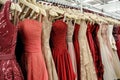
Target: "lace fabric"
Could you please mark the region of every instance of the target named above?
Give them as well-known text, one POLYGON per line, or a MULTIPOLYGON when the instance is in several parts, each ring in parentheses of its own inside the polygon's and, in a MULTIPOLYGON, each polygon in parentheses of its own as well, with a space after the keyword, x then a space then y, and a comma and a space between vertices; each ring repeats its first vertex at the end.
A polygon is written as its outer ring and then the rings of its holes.
POLYGON ((74 47, 72 41, 74 29, 74 26, 71 21, 68 21, 67 24, 68 25, 67 32, 67 41, 68 49, 70 56, 70 57, 72 61, 72 63, 73 69, 76 75, 76 79, 74 80, 77 80, 77 65, 76 60, 74 47))
POLYGON ((48 74, 48 76, 49 80, 58 80, 58 76, 56 70, 54 62, 51 51, 49 43, 50 36, 52 25, 52 21, 48 20, 48 16, 47 16, 43 18, 43 22, 42 35, 42 50, 45 60, 47 68, 48 74))
POLYGON ((97 80, 97 78, 94 65, 92 55, 90 51, 89 46, 87 39, 86 33, 87 29, 87 25, 85 21, 83 19, 80 24, 80 29, 78 37, 79 39, 80 50, 80 54, 81 68, 81 80, 97 80))

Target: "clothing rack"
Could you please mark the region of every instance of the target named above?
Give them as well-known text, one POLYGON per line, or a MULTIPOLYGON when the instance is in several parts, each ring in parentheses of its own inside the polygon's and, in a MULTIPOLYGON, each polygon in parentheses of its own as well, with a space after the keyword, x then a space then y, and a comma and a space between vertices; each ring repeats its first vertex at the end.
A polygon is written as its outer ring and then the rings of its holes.
POLYGON ((61 5, 66 7, 73 8, 73 9, 77 9, 81 11, 81 14, 82 12, 89 12, 90 13, 96 14, 101 16, 106 16, 106 17, 109 17, 114 19, 120 20, 120 17, 117 16, 112 14, 111 14, 107 12, 101 11, 90 5, 87 4, 86 7, 82 6, 85 5, 84 3, 81 2, 81 3, 77 3, 77 5, 74 6, 74 5, 70 5, 71 4, 71 2, 65 1, 66 3, 60 2, 60 1, 56 1, 56 0, 37 0, 39 2, 51 3, 51 4, 61 5), (94 9, 91 9, 91 8, 94 8, 94 9), (95 10, 94 10, 95 9, 95 10))

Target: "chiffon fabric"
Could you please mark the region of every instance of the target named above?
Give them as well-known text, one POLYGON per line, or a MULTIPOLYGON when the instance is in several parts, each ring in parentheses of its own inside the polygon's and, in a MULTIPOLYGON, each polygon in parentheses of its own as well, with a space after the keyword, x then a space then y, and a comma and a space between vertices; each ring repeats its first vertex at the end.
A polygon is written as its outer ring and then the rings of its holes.
POLYGON ((52 25, 52 21, 48 20, 48 15, 43 17, 43 21, 42 34, 42 50, 45 60, 48 73, 48 80, 58 80, 58 76, 56 70, 54 62, 51 51, 49 43, 50 36, 52 25))
POLYGON ((103 78, 105 80, 113 80, 117 78, 112 64, 112 57, 110 53, 106 43, 107 41, 106 37, 107 39, 106 34, 107 32, 105 26, 107 25, 105 24, 100 23, 100 27, 98 31, 98 35, 97 35, 99 39, 100 45, 100 49, 102 61, 104 67, 104 71, 103 78))
POLYGON ((87 25, 85 21, 83 20, 81 20, 80 27, 81 27, 79 31, 79 36, 78 34, 80 49, 80 54, 81 68, 81 80, 97 80, 97 75, 96 74, 94 65, 92 55, 90 51, 89 46, 87 39, 86 33, 87 29, 87 25))
POLYGON ((25 61, 21 63, 25 64, 25 66, 24 67, 27 72, 27 80, 48 80, 48 76, 46 67, 43 55, 42 56, 41 45, 41 38, 42 24, 39 22, 34 20, 26 19, 24 20, 18 24, 20 34, 21 34, 22 39, 24 46, 24 54, 23 54, 25 61))
POLYGON ((119 26, 115 26, 113 29, 113 35, 116 42, 117 52, 119 59, 120 61, 120 27, 119 26))
POLYGON ((72 41, 74 29, 74 24, 73 26, 72 21, 67 21, 68 28, 67 31, 67 41, 68 47, 68 51, 70 55, 71 61, 72 59, 72 64, 74 72, 75 72, 76 78, 75 80, 77 80, 77 67, 75 53, 73 43, 72 41))
POLYGON ((106 40, 107 45, 110 52, 112 56, 112 63, 115 73, 117 77, 117 79, 120 79, 120 64, 119 59, 116 52, 114 52, 111 45, 109 44, 111 44, 110 41, 109 37, 111 36, 111 40, 113 38, 112 35, 112 30, 110 30, 110 26, 106 25, 108 26, 103 27, 106 28, 107 31, 106 36, 107 37, 106 40))
POLYGON ((87 24, 88 28, 87 29, 87 37, 89 45, 92 55, 93 59, 96 72, 98 80, 103 80, 103 71, 104 73, 103 66, 100 52, 100 48, 98 39, 97 34, 98 33, 99 25, 97 23, 93 24, 92 25, 89 21, 87 24))
POLYGON ((80 61, 80 47, 78 39, 78 33, 80 29, 80 25, 79 24, 75 24, 74 28, 75 26, 74 30, 73 39, 73 43, 76 57, 77 69, 77 74, 78 80, 81 80, 81 68, 80 64, 81 66, 80 61))
POLYGON ((51 43, 50 41, 52 51, 53 57, 56 67, 59 79, 57 80, 75 80, 75 76, 74 71, 72 65, 71 59, 67 49, 67 43, 66 39, 67 33, 67 24, 61 20, 57 20, 52 24, 53 28, 52 26, 51 39, 51 43))
POLYGON ((17 27, 16 27, 10 22, 9 18, 10 14, 9 16, 10 11, 9 10, 11 3, 10 1, 5 1, 7 2, 3 5, 1 10, 0 11, 0 80, 24 80, 23 75, 22 77, 22 73, 18 64, 16 60, 15 53, 16 40, 17 34, 17 27))
POLYGON ((110 43, 111 46, 114 52, 118 51, 117 50, 116 44, 113 34, 113 25, 109 25, 108 27, 108 31, 107 32, 110 43))

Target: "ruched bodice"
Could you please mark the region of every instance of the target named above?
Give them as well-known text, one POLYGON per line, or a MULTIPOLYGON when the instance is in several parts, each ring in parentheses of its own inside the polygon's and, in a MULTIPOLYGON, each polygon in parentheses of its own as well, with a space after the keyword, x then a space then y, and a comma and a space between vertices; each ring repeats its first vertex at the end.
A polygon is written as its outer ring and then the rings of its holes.
POLYGON ((67 48, 66 42, 67 30, 67 24, 61 21, 62 20, 57 20, 57 21, 53 23, 52 34, 51 36, 52 40, 53 44, 54 42, 53 47, 56 48, 58 48, 60 49, 64 48, 62 49, 67 48))
POLYGON ((39 23, 34 20, 27 20, 27 19, 23 21, 25 22, 21 24, 22 28, 20 28, 21 34, 22 34, 23 42, 25 46, 25 51, 28 52, 37 52, 41 51, 41 46, 40 48, 41 44, 41 38, 40 40, 41 34, 40 35, 41 31, 42 28, 40 27, 42 26, 40 22, 39 25, 35 26, 35 25, 39 23), (28 24, 31 26, 33 27, 28 28, 28 24), (38 46, 35 46, 36 45, 38 46))
POLYGON ((58 20, 54 22, 52 26, 51 39, 51 44, 50 42, 53 56, 57 71, 59 80, 75 80, 75 75, 73 69, 72 64, 69 53, 68 54, 67 45, 67 38, 66 40, 67 32, 67 24, 61 20, 58 20))
POLYGON ((27 80, 48 80, 48 76, 46 67, 45 62, 41 48, 41 39, 42 27, 42 23, 38 22, 39 21, 28 19, 24 19, 26 20, 21 21, 18 26, 19 28, 20 35, 21 35, 24 47, 24 53, 22 59, 23 57, 23 63, 21 63, 26 65, 23 66, 23 70, 26 70, 27 72, 27 80))

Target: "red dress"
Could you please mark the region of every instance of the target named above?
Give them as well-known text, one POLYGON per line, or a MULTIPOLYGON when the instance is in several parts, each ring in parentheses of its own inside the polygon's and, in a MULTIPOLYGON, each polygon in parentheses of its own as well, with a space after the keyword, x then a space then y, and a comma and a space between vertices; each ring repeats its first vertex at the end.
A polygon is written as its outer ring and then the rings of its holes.
POLYGON ((75 23, 75 27, 73 37, 73 41, 75 52, 76 58, 77 68, 77 72, 78 80, 81 80, 80 75, 81 75, 80 72, 80 67, 81 69, 80 64, 80 48, 78 40, 78 34, 80 27, 80 25, 76 24, 75 23))
POLYGON ((9 17, 9 10, 11 2, 9 1, 7 1, 2 8, 2 10, 0 12, 0 80, 23 80, 23 77, 19 66, 16 60, 15 55, 16 38, 17 34, 17 27, 16 27, 10 22, 9 17))
POLYGON ((73 69, 72 64, 69 53, 68 54, 67 45, 66 37, 67 35, 67 24, 64 22, 60 20, 58 20, 54 22, 53 25, 51 35, 51 43, 50 43, 51 45, 52 53, 55 64, 57 71, 59 80, 75 80, 75 75, 73 69))
POLYGON ((100 50, 99 46, 100 48, 98 40, 97 33, 99 29, 99 25, 95 23, 94 25, 93 25, 88 22, 87 26, 88 24, 87 32, 87 36, 89 45, 92 55, 94 63, 97 76, 98 80, 103 80, 103 68, 101 56, 100 51, 100 50))
POLYGON ((27 74, 27 80, 48 80, 48 76, 46 67, 44 58, 42 54, 41 45, 41 39, 42 25, 41 23, 35 20, 26 19, 24 20, 18 24, 19 30, 20 35, 21 33, 22 42, 23 40, 24 50, 23 59, 21 59, 25 62, 22 62, 23 66, 22 67, 23 70, 26 70, 27 74))
POLYGON ((116 26, 118 27, 113 27, 113 35, 115 39, 116 43, 117 51, 117 53, 120 61, 120 27, 116 26))

